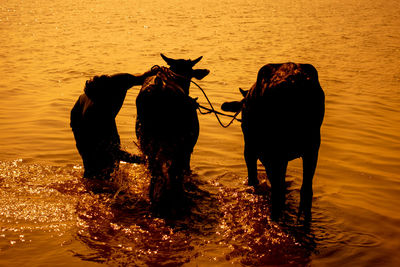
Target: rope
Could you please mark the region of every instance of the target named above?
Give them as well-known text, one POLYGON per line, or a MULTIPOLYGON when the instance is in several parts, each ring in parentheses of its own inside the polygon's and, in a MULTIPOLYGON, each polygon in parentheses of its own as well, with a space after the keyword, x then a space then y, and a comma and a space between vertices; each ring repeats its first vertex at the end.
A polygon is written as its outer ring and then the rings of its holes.
POLYGON ((198 109, 201 115, 202 114, 208 114, 212 113, 216 116, 217 120, 222 127, 225 128, 229 127, 235 120, 241 122, 241 120, 236 118, 241 111, 241 109, 238 111, 233 115, 225 114, 215 110, 212 104, 204 90, 195 82, 188 78, 184 76, 177 74, 170 70, 166 68, 158 66, 159 65, 154 65, 151 69, 152 71, 156 71, 160 70, 165 72, 166 71, 170 74, 180 78, 190 80, 190 82, 196 85, 201 91, 202 92, 211 108, 211 109, 198 104, 198 109), (218 115, 229 117, 233 118, 232 119, 228 124, 224 125, 220 119, 218 115), (205 110, 207 111, 205 112, 201 111, 201 108, 205 110))
POLYGON ((220 115, 228 117, 234 118, 238 121, 241 122, 241 119, 237 119, 236 116, 236 114, 234 115, 225 114, 221 112, 214 110, 214 111, 211 109, 203 106, 199 104, 198 103, 199 108, 203 108, 202 109, 206 110, 206 112, 202 112, 201 109, 199 109, 199 112, 204 115, 205 114, 209 114, 213 112, 220 115))
POLYGON ((202 92, 211 108, 212 109, 207 108, 203 106, 199 105, 198 109, 201 114, 205 114, 214 113, 219 123, 223 128, 227 128, 228 127, 236 120, 240 122, 241 122, 241 120, 236 118, 241 111, 241 109, 234 114, 233 116, 216 111, 213 106, 211 102, 203 89, 195 82, 191 80, 191 83, 195 84, 201 91, 202 92), (218 115, 218 114, 224 116, 231 117, 232 119, 228 124, 224 125, 221 121, 218 115), (202 108, 208 111, 203 113, 200 109, 201 108, 202 108))
POLYGON ((157 71, 161 68, 160 67, 159 65, 154 65, 151 69, 152 72, 157 71))

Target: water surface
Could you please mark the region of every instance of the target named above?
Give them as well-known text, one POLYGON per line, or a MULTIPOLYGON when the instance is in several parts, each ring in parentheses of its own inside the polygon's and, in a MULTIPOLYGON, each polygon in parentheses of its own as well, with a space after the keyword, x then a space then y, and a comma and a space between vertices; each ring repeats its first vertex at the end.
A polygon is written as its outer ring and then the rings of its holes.
MULTIPOLYGON (((400 59, 400 5, 398 1, 369 0, 351 1, 338 0, 228 1, 162 1, 158 0, 36 1, 9 0, 0 3, 0 174, 0 265, 15 266, 30 264, 35 265, 156 265, 162 263, 174 265, 205 266, 243 265, 394 266, 399 265, 400 215, 400 74, 398 66, 400 59), (319 162, 314 182, 313 221, 308 229, 295 222, 302 173, 300 160, 291 161, 288 168, 288 207, 285 223, 277 224, 269 220, 269 196, 254 195, 246 185, 246 169, 243 157, 243 143, 240 125, 235 123, 227 129, 221 128, 212 115, 200 116, 200 136, 192 157, 193 174, 190 179, 195 207, 188 216, 172 221, 156 218, 150 213, 147 192, 149 177, 143 166, 123 165, 119 175, 127 195, 93 194, 87 191, 81 181, 82 167, 69 126, 69 113, 86 80, 95 75, 123 72, 138 73, 146 71, 156 64, 163 65, 159 52, 175 58, 204 58, 197 66, 210 69, 212 73, 199 82, 217 107, 224 101, 240 99, 239 87, 248 88, 255 82, 258 69, 266 63, 293 62, 313 64, 319 72, 320 83, 326 94, 326 114, 323 127, 319 162)), ((136 113, 135 100, 139 87, 134 87, 129 92, 117 120, 123 147, 136 154, 134 124, 136 113)), ((190 96, 198 97, 201 104, 207 104, 199 90, 192 86, 190 96)), ((265 179, 261 164, 259 175, 265 179)))

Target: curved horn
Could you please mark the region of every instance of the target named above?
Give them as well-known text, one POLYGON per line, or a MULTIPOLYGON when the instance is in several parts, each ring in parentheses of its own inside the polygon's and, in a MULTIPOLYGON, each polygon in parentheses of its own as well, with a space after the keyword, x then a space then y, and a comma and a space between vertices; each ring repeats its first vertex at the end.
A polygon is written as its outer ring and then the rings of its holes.
POLYGON ((240 93, 244 96, 242 97, 246 97, 247 94, 249 90, 244 90, 241 88, 239 88, 240 93))
POLYGON ((167 57, 161 53, 160 54, 161 56, 166 63, 171 66, 174 62, 174 60, 170 58, 167 57))
POLYGON ((191 60, 192 66, 193 66, 199 62, 202 58, 204 56, 200 56, 200 57, 192 61, 191 60))

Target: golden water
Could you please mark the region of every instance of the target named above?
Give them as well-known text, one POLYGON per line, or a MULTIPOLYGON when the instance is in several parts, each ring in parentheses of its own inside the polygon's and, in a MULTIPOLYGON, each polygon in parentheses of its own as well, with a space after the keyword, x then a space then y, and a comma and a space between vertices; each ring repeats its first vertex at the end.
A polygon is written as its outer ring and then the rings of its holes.
MULTIPOLYGON (((162 264, 198 266, 251 265, 378 266, 398 266, 400 245, 400 86, 400 3, 394 0, 281 0, 188 1, 182 0, 111 0, 83 1, 7 0, 0 3, 0 266, 158 265, 162 264), (240 99, 238 87, 249 88, 255 80, 258 69, 266 63, 289 62, 312 63, 319 72, 320 82, 326 94, 326 114, 322 130, 322 143, 314 187, 313 220, 309 229, 304 229, 293 220, 298 203, 301 180, 301 161, 295 159, 288 167, 288 207, 286 224, 275 224, 269 220, 269 198, 252 194, 245 185, 246 175, 240 126, 237 122, 227 129, 221 128, 212 115, 200 116, 200 137, 192 157, 193 183, 200 189, 192 194, 196 207, 190 215, 175 221, 166 221, 152 217, 147 196, 148 174, 142 166, 124 165, 119 175, 129 187, 127 196, 94 195, 87 192, 81 182, 82 167, 69 126, 69 112, 81 91, 85 81, 95 75, 123 72, 138 73, 146 71, 156 64, 163 65, 159 52, 175 58, 204 58, 197 67, 210 69, 211 73, 200 83, 217 107, 223 102, 240 99)), ((137 152, 134 143, 135 100, 139 87, 134 87, 129 92, 117 120, 123 146, 131 152, 137 152)), ((205 100, 196 88, 192 86, 190 94, 205 105, 205 100)), ((260 176, 265 176, 260 165, 260 176)))

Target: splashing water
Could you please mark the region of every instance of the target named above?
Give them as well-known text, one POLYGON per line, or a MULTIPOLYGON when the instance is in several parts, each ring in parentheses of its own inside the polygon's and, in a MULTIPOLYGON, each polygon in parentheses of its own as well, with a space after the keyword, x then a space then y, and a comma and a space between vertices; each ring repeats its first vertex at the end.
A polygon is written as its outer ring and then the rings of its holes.
POLYGON ((250 190, 228 187, 222 184, 228 174, 207 182, 201 181, 200 177, 194 174, 186 177, 186 192, 193 201, 190 212, 179 218, 169 219, 157 218, 151 213, 148 195, 149 177, 147 170, 143 166, 122 164, 120 170, 113 174, 114 186, 112 191, 95 194, 87 189, 81 178, 82 170, 78 165, 65 168, 28 164, 18 161, 2 162, 0 212, 1 228, 1 251, 9 250, 28 241, 33 247, 38 246, 42 238, 47 239, 49 243, 59 242, 77 258, 87 261, 104 263, 115 265, 132 264, 136 265, 164 263, 178 265, 193 261, 215 263, 231 262, 249 265, 274 264, 308 263, 313 249, 305 239, 297 239, 293 232, 301 233, 291 225, 280 225, 271 221, 269 217, 268 197, 254 194, 250 190), (78 240, 81 246, 75 245, 78 240))

